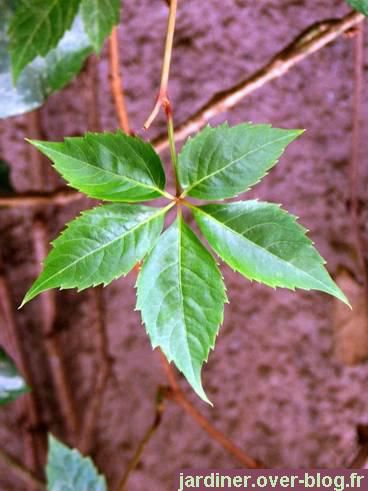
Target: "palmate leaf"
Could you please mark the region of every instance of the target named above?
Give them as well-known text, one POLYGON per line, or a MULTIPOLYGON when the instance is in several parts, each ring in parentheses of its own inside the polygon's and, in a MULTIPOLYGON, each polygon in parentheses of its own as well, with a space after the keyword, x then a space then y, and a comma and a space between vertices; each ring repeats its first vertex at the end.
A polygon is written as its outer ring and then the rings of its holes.
POLYGON ((111 204, 98 207, 83 213, 81 216, 69 223, 66 230, 52 243, 53 247, 45 262, 43 271, 27 293, 23 301, 22 306, 43 291, 58 287, 62 289, 77 287, 79 291, 91 286, 102 284, 107 285, 113 280, 128 273, 150 250, 157 240, 163 228, 164 216, 170 205, 165 208, 154 208, 141 205, 111 204))
POLYGON ((215 200, 233 197, 245 191, 258 182, 277 161, 288 144, 294 140, 301 134, 303 130, 288 130, 273 128, 269 125, 263 125, 243 124, 233 127, 224 124, 215 128, 208 127, 193 138, 188 140, 183 147, 178 159, 178 175, 180 183, 186 195, 205 200, 215 200))
POLYGON ((307 290, 313 289, 328 293, 348 304, 348 300, 330 277, 324 267, 324 261, 313 246, 312 242, 305 236, 306 230, 296 222, 296 217, 287 213, 274 204, 252 200, 227 204, 213 204, 193 208, 194 217, 201 231, 218 255, 235 270, 239 272, 249 279, 261 282, 272 287, 285 287, 290 289, 301 288, 307 290))
POLYGON ((29 391, 29 389, 21 375, 19 373, 13 361, 1 346, 0 348, 0 405, 5 404, 14 400, 24 393, 29 391))
POLYGON ((120 14, 120 10, 121 0, 82 0, 81 7, 81 15, 82 15, 86 31, 94 47, 95 51, 100 51, 105 40, 105 39, 110 33, 114 25, 119 24, 120 14))
POLYGON ((44 57, 51 49, 55 48, 57 44, 64 34, 71 26, 79 7, 80 0, 50 0, 46 2, 43 0, 20 0, 14 15, 11 20, 9 29, 10 45, 10 51, 12 63, 12 70, 14 81, 17 80, 21 72, 29 62, 39 55, 44 57))
POLYGON ((63 143, 36 141, 30 141, 33 145, 52 160, 56 169, 71 186, 94 198, 112 201, 118 201, 135 202, 149 200, 165 195, 165 176, 161 161, 153 147, 139 138, 126 135, 120 131, 114 133, 104 133, 98 134, 88 133, 83 137, 76 137, 66 138, 63 143))
POLYGON ((153 348, 160 347, 169 361, 173 361, 200 397, 208 402, 201 383, 201 369, 203 362, 207 360, 210 349, 214 347, 215 339, 223 319, 223 309, 226 297, 222 276, 213 258, 179 215, 175 222, 165 231, 148 257, 144 262, 137 281, 137 309, 141 310, 143 320, 152 343, 153 348))
POLYGON ((104 477, 99 474, 91 459, 84 457, 75 449, 71 449, 64 445, 51 435, 49 435, 49 448, 47 465, 46 469, 47 479, 47 491, 107 491, 107 485, 104 477))
POLYGON ((368 16, 368 0, 347 0, 348 5, 349 4, 355 9, 359 11, 365 15, 368 16))

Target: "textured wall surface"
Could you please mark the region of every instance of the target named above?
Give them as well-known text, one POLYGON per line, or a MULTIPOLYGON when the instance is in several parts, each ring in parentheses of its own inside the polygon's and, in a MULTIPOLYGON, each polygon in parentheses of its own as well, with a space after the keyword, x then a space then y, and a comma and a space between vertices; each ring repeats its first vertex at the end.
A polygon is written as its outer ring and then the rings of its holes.
MULTIPOLYGON (((247 281, 224 267, 229 299, 217 345, 204 370, 204 384, 215 407, 211 409, 188 394, 214 424, 227 433, 240 446, 272 467, 342 467, 354 452, 356 424, 368 422, 368 367, 365 363, 351 367, 343 366, 334 356, 334 339, 331 317, 335 301, 323 294, 270 289, 247 281)), ((228 113, 220 115, 214 123, 228 120, 232 125, 244 121, 269 122, 277 126, 308 129, 301 139, 291 145, 277 167, 248 195, 284 204, 285 208, 298 215, 328 263, 328 270, 334 275, 341 266, 356 273, 347 201, 352 118, 353 40, 344 36, 296 66, 285 76, 261 88, 228 113)), ((312 22, 343 15, 348 9, 343 0, 209 0, 180 2, 170 89, 177 122, 181 122, 219 90, 227 88, 252 73, 312 22)), ((152 351, 135 306, 134 274, 113 283, 104 291, 110 351, 115 363, 102 408, 95 455, 97 464, 114 487, 154 414, 154 399, 158 384, 165 382, 157 354, 152 351)), ((120 36, 127 101, 133 128, 138 131, 153 105, 159 81, 167 8, 163 0, 125 0, 120 36)), ((171 490, 175 469, 186 467, 237 467, 237 463, 174 405, 168 404, 161 427, 147 448, 137 471, 131 477, 128 490, 171 490)), ((14 295, 14 310, 38 271, 30 236, 35 213, 47 219, 51 238, 55 236, 65 222, 91 203, 82 200, 66 207, 0 211, 0 243, 5 259, 6 273, 14 295)), ((95 382, 93 311, 89 291, 78 295, 70 291, 57 294, 58 318, 57 324, 81 417, 95 382)), ((41 113, 45 135, 49 140, 86 131, 86 76, 82 75, 66 89, 50 98, 41 113)), ((53 401, 49 372, 40 346, 39 303, 37 299, 15 315, 30 355, 38 392, 42 397, 45 423, 60 437, 60 415, 53 401)), ((0 155, 11 163, 13 182, 19 191, 39 189, 23 138, 28 134, 25 116, 0 122, 0 155)), ((104 129, 115 129, 117 123, 108 83, 108 56, 105 48, 99 66, 101 124, 104 129)), ((8 406, 0 412, 0 438, 9 451, 22 456, 21 439, 12 407, 8 406)), ((367 133, 368 102, 366 97, 363 109, 360 191, 362 223, 368 223, 368 168, 363 144, 367 133)), ((1 491, 24 490, 0 463, 0 487, 1 491)), ((162 132, 165 127, 162 116, 149 133, 150 138, 162 132)), ((61 182, 51 175, 48 186, 59 186, 61 182)))

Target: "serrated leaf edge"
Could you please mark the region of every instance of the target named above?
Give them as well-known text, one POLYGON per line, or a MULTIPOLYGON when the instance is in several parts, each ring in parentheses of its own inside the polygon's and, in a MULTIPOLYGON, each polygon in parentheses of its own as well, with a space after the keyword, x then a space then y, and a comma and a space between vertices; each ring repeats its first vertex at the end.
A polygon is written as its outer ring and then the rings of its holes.
MULTIPOLYGON (((99 248, 94 250, 90 253, 85 256, 84 255, 82 259, 78 259, 61 270, 59 270, 52 276, 48 278, 44 281, 48 281, 52 278, 62 273, 66 270, 73 266, 81 260, 109 246, 115 242, 122 239, 126 235, 130 234, 142 226, 145 225, 152 220, 163 214, 166 214, 169 209, 174 206, 174 203, 170 203, 170 204, 163 208, 159 208, 157 213, 150 216, 149 219, 140 222, 135 226, 127 231, 125 234, 115 238, 113 240, 99 248)), ((20 309, 27 303, 38 295, 38 294, 42 293, 42 290, 35 294, 32 293, 33 284, 26 294, 19 308, 20 309)), ((66 228, 55 240, 51 242, 51 245, 54 246, 57 240, 61 238, 69 228, 74 221, 90 212, 92 210, 86 210, 81 212, 79 216, 67 224, 66 228)), ((92 209, 93 210, 97 209, 105 205, 101 205, 92 209)), ((126 276, 127 272, 126 274, 116 276, 115 279, 121 276, 126 276)), ((77 289, 78 293, 84 289, 77 289)), ((97 283, 90 285, 93 286, 97 286, 97 283)), ((60 287, 59 290, 63 290, 65 288, 60 287)), ((106 286, 107 282, 102 284, 106 286)), ((43 266, 46 264, 43 262, 43 266)))
MULTIPOLYGON (((228 230, 235 235, 248 242, 253 246, 272 256, 288 265, 293 267, 293 265, 268 251, 258 245, 224 224, 208 213, 205 212, 202 207, 193 206, 189 207, 193 209, 197 212, 199 212, 228 230)), ((319 280, 302 270, 298 269, 302 274, 322 285, 324 292, 329 293, 333 296, 339 299, 344 303, 351 308, 349 301, 345 295, 336 284, 336 291, 329 289, 329 292, 326 292, 326 286, 319 280)), ((303 232, 304 237, 309 241, 308 247, 312 248, 313 243, 306 234, 307 230, 297 222, 297 217, 289 213, 285 210, 279 204, 264 202, 278 206, 283 213, 286 214, 292 218, 294 222, 303 232)), ((274 289, 279 286, 277 284, 265 283, 256 279, 248 278, 251 281, 255 281, 262 284, 266 284, 274 289)), ((322 267, 326 262, 318 253, 322 267)), ((285 287, 295 292, 296 287, 285 287)), ((238 269, 233 269, 239 273, 238 269)), ((309 291, 312 289, 304 289, 309 291)), ((193 212, 194 218, 195 220, 195 215, 193 212)), ((244 202, 243 200, 238 203, 244 202)), ((258 202, 258 200, 253 200, 258 202)))

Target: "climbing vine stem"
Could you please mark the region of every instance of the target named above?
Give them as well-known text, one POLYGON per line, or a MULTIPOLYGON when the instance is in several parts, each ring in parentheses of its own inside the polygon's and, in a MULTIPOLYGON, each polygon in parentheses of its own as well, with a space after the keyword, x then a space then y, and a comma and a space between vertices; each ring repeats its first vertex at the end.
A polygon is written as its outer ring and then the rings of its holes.
POLYGON ((159 93, 154 108, 144 124, 145 129, 149 128, 158 114, 161 106, 165 109, 168 105, 170 108, 170 102, 168 96, 168 85, 171 62, 174 34, 175 30, 177 6, 179 0, 171 0, 168 21, 164 55, 161 74, 161 79, 159 93))

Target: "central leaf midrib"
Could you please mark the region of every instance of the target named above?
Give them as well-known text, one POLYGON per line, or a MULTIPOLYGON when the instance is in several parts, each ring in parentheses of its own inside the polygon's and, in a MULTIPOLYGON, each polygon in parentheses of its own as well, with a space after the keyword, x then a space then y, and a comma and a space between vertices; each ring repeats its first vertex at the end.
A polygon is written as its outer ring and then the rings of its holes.
POLYGON ((128 235, 155 218, 156 218, 161 214, 165 213, 169 207, 174 206, 171 204, 164 208, 163 208, 158 212, 149 217, 147 220, 140 222, 135 226, 124 233, 118 237, 115 238, 109 242, 98 248, 90 252, 84 256, 76 260, 62 269, 57 271, 55 274, 47 278, 45 281, 38 285, 38 289, 47 282, 63 273, 70 268, 94 254, 110 246, 114 243, 118 241, 123 239, 127 235, 128 235))
POLYGON ((200 185, 204 181, 211 178, 217 174, 223 172, 229 167, 237 163, 240 159, 246 158, 268 146, 286 139, 290 138, 290 135, 286 135, 260 146, 255 149, 248 152, 233 160, 220 169, 218 169, 210 174, 203 177, 194 183, 188 188, 184 192, 184 194, 188 194, 192 189, 200 185))
POLYGON ((252 246, 260 250, 264 253, 274 258, 290 267, 295 271, 302 274, 323 286, 323 288, 328 288, 330 292, 332 290, 318 279, 315 278, 305 271, 296 267, 291 263, 276 255, 259 245, 245 237, 235 230, 229 227, 222 222, 218 220, 213 216, 207 213, 200 208, 196 208, 196 211, 200 211, 203 214, 211 219, 217 223, 221 225, 232 233, 248 243, 252 246))
POLYGON ((192 357, 188 337, 186 320, 185 311, 184 300, 184 296, 182 286, 182 270, 181 266, 182 260, 182 248, 181 244, 182 240, 182 217, 178 217, 178 259, 179 257, 178 266, 178 278, 180 297, 181 304, 182 318, 184 329, 186 345, 189 357, 190 365, 193 378, 194 376, 194 368, 192 362, 192 357))

